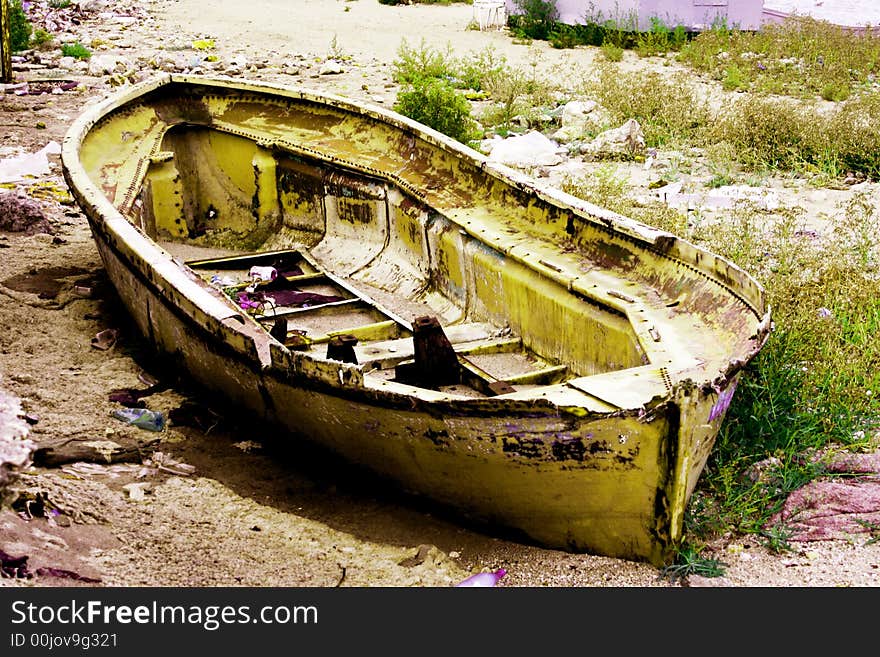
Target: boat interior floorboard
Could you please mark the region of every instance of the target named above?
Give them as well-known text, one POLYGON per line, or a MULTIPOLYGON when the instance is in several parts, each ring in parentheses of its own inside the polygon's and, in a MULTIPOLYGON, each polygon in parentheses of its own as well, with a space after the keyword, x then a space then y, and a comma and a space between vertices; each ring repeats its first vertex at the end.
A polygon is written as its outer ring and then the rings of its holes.
MULTIPOLYGON (((437 315, 429 305, 404 298, 361 281, 338 278, 322 270, 315 262, 299 251, 291 250, 243 254, 167 242, 163 246, 176 257, 189 257, 186 264, 206 281, 217 287, 250 313, 269 333, 293 350, 327 353, 327 358, 346 359, 360 366, 364 372, 384 380, 392 380, 415 365, 416 352, 413 323, 402 317, 423 318, 437 315), (332 355, 343 344, 352 347, 346 356, 332 355)), ((521 339, 506 329, 480 322, 449 323, 441 329, 455 356, 456 380, 432 387, 451 394, 475 397, 493 396, 534 386, 556 383, 571 375, 567 367, 547 362, 526 350, 521 339)))

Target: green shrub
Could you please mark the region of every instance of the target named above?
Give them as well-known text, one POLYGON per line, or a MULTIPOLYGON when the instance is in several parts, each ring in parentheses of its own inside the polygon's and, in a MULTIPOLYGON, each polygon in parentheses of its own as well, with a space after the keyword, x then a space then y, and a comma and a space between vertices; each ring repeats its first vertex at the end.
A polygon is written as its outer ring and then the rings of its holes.
POLYGON ((448 43, 445 51, 436 50, 427 45, 423 38, 419 47, 411 47, 406 40, 402 39, 397 52, 397 58, 393 63, 393 80, 400 84, 411 84, 417 81, 430 78, 445 79, 449 80, 455 78, 457 74, 457 62, 452 50, 452 45, 448 43))
POLYGON ((555 0, 515 0, 515 4, 521 13, 516 15, 514 23, 514 31, 518 36, 547 41, 559 17, 559 14, 555 0))
POLYGON ((75 42, 73 43, 68 43, 62 44, 61 49, 63 56, 68 56, 83 60, 91 58, 91 52, 79 42, 75 42))
POLYGON ((454 65, 454 77, 460 84, 461 88, 481 91, 485 88, 487 80, 504 75, 509 69, 506 63, 506 58, 502 55, 498 55, 493 47, 489 46, 483 50, 470 56, 459 59, 454 65))
POLYGON ((12 0, 9 5, 9 22, 10 44, 11 51, 15 52, 27 49, 29 47, 33 28, 24 11, 21 0, 12 0))
POLYGON ((38 47, 43 46, 49 43, 53 40, 53 36, 49 32, 42 28, 39 28, 35 30, 31 39, 31 45, 34 47, 38 47))
POLYGON ((605 40, 602 44, 600 49, 606 60, 610 62, 620 62, 623 58, 624 48, 620 47, 609 40, 605 40))
POLYGON ((397 112, 426 125, 465 144, 475 137, 476 127, 470 113, 470 104, 463 94, 457 90, 446 80, 432 78, 413 80, 399 93, 394 108, 397 112))
POLYGON ((548 35, 548 40, 551 46, 558 49, 572 48, 582 43, 581 38, 574 26, 560 23, 553 26, 548 35))

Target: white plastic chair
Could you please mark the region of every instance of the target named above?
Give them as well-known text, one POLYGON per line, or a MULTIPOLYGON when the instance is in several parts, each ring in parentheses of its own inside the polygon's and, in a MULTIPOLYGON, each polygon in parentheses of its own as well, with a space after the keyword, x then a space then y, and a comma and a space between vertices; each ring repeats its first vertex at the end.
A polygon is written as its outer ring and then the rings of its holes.
POLYGON ((481 31, 491 28, 500 29, 506 25, 507 17, 507 10, 504 0, 473 0, 473 19, 478 25, 481 31))

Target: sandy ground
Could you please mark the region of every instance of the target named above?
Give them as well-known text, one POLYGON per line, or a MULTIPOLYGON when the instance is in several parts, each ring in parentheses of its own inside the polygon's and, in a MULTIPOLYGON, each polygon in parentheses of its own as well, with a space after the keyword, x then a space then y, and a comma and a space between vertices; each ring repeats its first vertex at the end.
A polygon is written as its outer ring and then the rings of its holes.
MULTIPOLYGON (((19 397, 32 422, 31 437, 37 442, 122 440, 140 442, 142 457, 111 465, 76 463, 34 468, 22 477, 23 500, 42 492, 60 515, 30 518, 8 509, 0 512, 0 550, 29 557, 29 569, 59 568, 87 579, 42 574, 30 579, 0 579, 2 586, 216 586, 449 586, 476 572, 504 567, 508 572, 500 586, 677 587, 648 564, 542 549, 483 527, 475 527, 424 502, 406 498, 357 469, 224 411, 218 400, 203 399, 173 372, 156 371, 142 340, 134 332, 107 282, 84 217, 66 196, 56 155, 50 173, 17 187, 39 197, 52 228, 39 233, 0 232, 0 386, 19 397), (198 409, 197 421, 172 423, 162 433, 145 432, 111 417, 110 391, 124 387, 145 388, 146 374, 171 386, 145 399, 151 409, 170 413, 183 407, 198 409), (106 351, 92 347, 91 338, 108 327, 120 331, 116 345, 106 351), (157 451, 195 471, 174 473, 156 467, 157 451), (143 499, 132 493, 131 483, 148 483, 143 499)), ((469 31, 470 5, 386 7, 371 0, 263 0, 253 3, 214 0, 209 9, 197 0, 161 0, 124 3, 148 11, 151 19, 130 30, 114 25, 112 18, 87 20, 86 28, 113 37, 111 48, 131 59, 201 37, 215 38, 219 55, 263 63, 248 74, 391 104, 395 91, 389 71, 401 39, 451 46, 457 53, 494 46, 513 64, 542 66, 558 75, 579 75, 594 57, 591 50, 555 51, 545 44, 516 45, 504 31, 469 31), (344 73, 320 77, 308 63, 326 58, 331 50, 345 54, 344 73)), ((775 555, 749 537, 726 536, 715 544, 713 555, 728 564, 724 579, 691 579, 691 586, 874 586, 880 583, 880 543, 868 544, 864 536, 796 545, 793 551, 775 555)), ((112 91, 103 76, 66 75, 81 82, 77 90, 53 96, 0 96, 3 158, 19 148, 31 153, 63 135, 84 104, 112 91)))

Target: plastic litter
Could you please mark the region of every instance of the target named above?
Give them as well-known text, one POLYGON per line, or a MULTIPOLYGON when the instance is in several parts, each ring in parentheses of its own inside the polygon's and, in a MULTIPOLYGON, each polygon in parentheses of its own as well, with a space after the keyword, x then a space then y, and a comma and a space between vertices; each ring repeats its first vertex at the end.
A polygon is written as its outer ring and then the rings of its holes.
POLYGON ((130 501, 143 501, 146 495, 151 492, 153 485, 151 482, 136 482, 127 484, 122 487, 128 494, 130 501))
POLYGON ((493 587, 506 575, 507 571, 503 568, 499 568, 493 572, 478 573, 467 578, 455 585, 455 587, 493 587))
POLYGON ((268 266, 252 266, 249 271, 249 277, 254 281, 271 281, 278 277, 278 273, 274 267, 268 266))
POLYGON ((36 177, 50 173, 48 154, 60 154, 62 148, 58 142, 50 141, 45 147, 34 153, 0 160, 0 183, 17 182, 24 180, 28 177, 36 177))
POLYGON ((153 453, 152 457, 144 461, 144 466, 154 466, 157 470, 166 472, 172 474, 184 476, 188 476, 194 474, 195 470, 195 466, 183 463, 174 459, 167 454, 158 451, 153 453))
POLYGON ((109 350, 115 345, 119 333, 117 329, 105 329, 94 336, 91 341, 91 346, 100 350, 109 350))
POLYGON ((236 285, 236 281, 227 275, 222 277, 218 274, 214 274, 211 278, 211 283, 217 287, 227 287, 236 285))
POLYGON ((163 430, 165 426, 165 418, 162 412, 158 411, 152 411, 148 409, 132 408, 121 408, 111 412, 112 416, 139 428, 158 432, 163 430))

